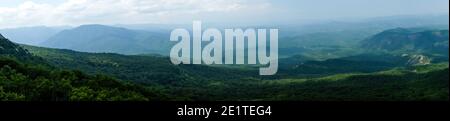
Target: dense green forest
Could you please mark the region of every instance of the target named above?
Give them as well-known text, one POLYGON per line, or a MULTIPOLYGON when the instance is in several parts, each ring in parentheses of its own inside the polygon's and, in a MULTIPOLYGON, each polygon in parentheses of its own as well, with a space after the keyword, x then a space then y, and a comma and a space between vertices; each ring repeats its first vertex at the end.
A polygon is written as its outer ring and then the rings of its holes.
POLYGON ((89 75, 80 71, 72 70, 66 70, 51 66, 50 64, 46 63, 44 59, 36 56, 32 56, 28 51, 5 39, 0 39, 1 50, 0 57, 0 100, 5 101, 55 101, 112 101, 129 100, 144 101, 149 100, 164 99, 164 96, 158 94, 155 89, 149 88, 126 81, 122 81, 103 75, 89 75))
MULTIPOLYGON (((395 53, 389 53, 376 47, 352 55, 337 57, 317 57, 309 55, 298 55, 281 58, 279 72, 273 76, 259 76, 257 68, 250 66, 217 66, 195 65, 172 65, 167 57, 151 55, 125 55, 109 53, 88 53, 69 50, 47 48, 15 44, 4 38, 0 38, 0 100, 7 101, 141 101, 164 100, 211 100, 215 101, 222 100, 285 100, 308 101, 418 101, 422 100, 435 101, 449 101, 448 55, 442 54, 441 49, 437 55, 435 50, 417 52, 413 53, 400 47, 395 53), (402 50, 410 52, 403 55, 402 50)), ((372 42, 379 36, 395 37, 386 34, 384 32, 369 38, 366 42, 372 42)), ((431 44, 448 49, 448 31, 442 31, 446 32, 447 46, 440 44, 431 44)), ((435 43, 446 43, 440 37, 435 43)), ((427 36, 438 35, 424 32, 427 36)), ((361 46, 367 46, 363 42, 361 46)))
MULTIPOLYGON (((38 101, 113 101, 128 100, 143 101, 150 100, 149 97, 155 97, 154 93, 148 88, 134 84, 117 80, 103 75, 87 75, 79 71, 75 71, 52 69, 49 67, 39 65, 37 66, 29 65, 21 63, 16 60, 9 58, 4 58, 0 58, 0 63, 2 67, 0 70, 0 100, 7 101, 21 100, 38 101)), ((158 99, 162 99, 159 96, 158 99)))

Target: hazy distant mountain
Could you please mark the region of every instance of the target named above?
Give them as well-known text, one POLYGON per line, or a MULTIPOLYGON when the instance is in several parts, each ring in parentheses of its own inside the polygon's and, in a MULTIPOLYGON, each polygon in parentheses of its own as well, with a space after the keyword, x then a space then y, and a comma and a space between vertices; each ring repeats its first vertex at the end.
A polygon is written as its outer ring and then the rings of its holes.
POLYGON ((380 17, 354 21, 337 21, 319 22, 314 24, 302 25, 280 25, 279 42, 280 54, 286 53, 289 54, 296 54, 301 53, 306 50, 311 50, 315 52, 319 50, 328 49, 326 50, 332 49, 353 47, 357 46, 362 41, 385 30, 399 27, 404 28, 415 28, 409 30, 418 32, 428 30, 448 30, 448 22, 449 18, 448 15, 421 15, 380 17), (289 50, 291 51, 284 51, 289 50))
POLYGON ((83 25, 76 28, 68 30, 61 31, 61 32, 51 37, 46 41, 41 44, 42 46, 55 48, 68 49, 79 51, 88 52, 107 52, 111 53, 132 54, 159 53, 164 53, 169 47, 168 34, 162 33, 144 31, 136 30, 132 30, 124 28, 101 25, 83 25))
POLYGON ((150 32, 164 32, 168 33, 172 31, 173 29, 180 28, 192 28, 192 25, 190 24, 118 24, 116 25, 112 25, 115 27, 119 27, 134 30, 142 30, 150 32))
POLYGON ((408 28, 425 27, 439 29, 449 29, 449 14, 443 14, 441 15, 408 15, 388 16, 371 18, 359 20, 339 21, 324 21, 303 25, 296 25, 295 23, 286 25, 281 25, 278 27, 283 28, 283 34, 288 34, 291 36, 296 36, 300 35, 307 34, 322 32, 330 32, 351 31, 365 29, 369 29, 381 31, 384 30, 397 27, 408 28))
POLYGON ((42 42, 46 40, 57 33, 65 29, 70 28, 68 27, 52 27, 38 26, 36 27, 30 27, 16 28, 0 29, 0 33, 4 34, 5 37, 17 43, 33 45, 37 45, 42 42))
POLYGON ((362 42, 362 47, 371 49, 375 50, 396 51, 406 52, 433 53, 448 54, 449 44, 449 30, 430 30, 417 32, 417 30, 411 29, 397 28, 395 29, 387 30, 373 36, 363 41, 362 42))
POLYGON ((0 34, 0 55, 10 55, 14 56, 23 55, 28 55, 28 52, 23 49, 17 45, 7 39, 0 34))

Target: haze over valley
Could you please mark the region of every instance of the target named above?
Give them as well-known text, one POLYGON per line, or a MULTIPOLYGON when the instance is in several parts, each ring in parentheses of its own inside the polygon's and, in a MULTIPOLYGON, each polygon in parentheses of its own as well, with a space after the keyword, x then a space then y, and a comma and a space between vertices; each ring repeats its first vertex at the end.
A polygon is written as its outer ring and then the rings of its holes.
POLYGON ((267 0, 256 1, 248 0, 219 0, 205 4, 200 0, 188 2, 182 0, 165 2, 157 0, 152 1, 134 0, 126 2, 121 0, 101 0, 89 1, 65 0, 49 2, 32 0, 27 2, 6 2, 0 6, 0 101, 169 101, 220 101, 224 100, 239 101, 370 101, 449 101, 448 69, 449 55, 449 28, 448 1, 444 0, 417 1, 403 0, 382 0, 377 2, 365 0, 347 0, 340 2, 332 1, 330 5, 306 0, 288 0, 284 3, 267 0), (278 73, 270 76, 262 76, 258 74, 259 65, 175 65, 170 62, 169 53, 175 42, 169 41, 171 31, 176 28, 185 28, 191 31, 193 20, 202 20, 203 29, 212 28, 270 28, 279 29, 279 64, 278 73), (373 8, 377 5, 384 5, 383 9, 373 8))

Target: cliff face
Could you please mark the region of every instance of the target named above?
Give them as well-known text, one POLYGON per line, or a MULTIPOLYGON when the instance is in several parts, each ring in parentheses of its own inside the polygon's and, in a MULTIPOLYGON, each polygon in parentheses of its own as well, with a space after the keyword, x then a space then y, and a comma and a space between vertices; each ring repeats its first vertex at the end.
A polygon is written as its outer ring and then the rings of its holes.
POLYGON ((409 58, 406 64, 407 65, 426 65, 431 64, 431 59, 429 57, 422 55, 403 55, 406 56, 409 58))

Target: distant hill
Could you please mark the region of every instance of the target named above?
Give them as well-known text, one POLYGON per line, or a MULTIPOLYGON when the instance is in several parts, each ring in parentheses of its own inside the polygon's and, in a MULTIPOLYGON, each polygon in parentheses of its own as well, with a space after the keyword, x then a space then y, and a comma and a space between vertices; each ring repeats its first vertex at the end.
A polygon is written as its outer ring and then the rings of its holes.
POLYGON ((85 52, 106 52, 110 53, 131 54, 163 53, 169 49, 169 42, 166 35, 162 33, 133 30, 118 27, 114 27, 102 25, 84 25, 71 29, 62 31, 55 35, 51 37, 40 45, 47 47, 64 49, 68 49, 85 52))
POLYGON ((35 27, 26 27, 16 28, 0 29, 0 33, 4 34, 4 36, 14 42, 23 44, 34 45, 39 45, 40 43, 45 41, 52 36, 65 29, 70 28, 68 27, 51 27, 41 26, 37 26, 35 27))
POLYGON ((26 50, 15 44, 7 39, 2 35, 0 33, 0 55, 5 56, 26 56, 30 55, 26 50))
POLYGON ((342 51, 344 50, 354 48, 359 48, 359 43, 367 38, 389 29, 400 27, 403 28, 414 28, 413 31, 438 30, 448 30, 448 14, 444 15, 427 15, 395 16, 381 17, 358 20, 350 21, 352 20, 342 21, 324 21, 303 25, 281 25, 276 28, 280 28, 279 42, 280 54, 282 56, 288 56, 300 54, 307 54, 313 52, 317 55, 319 55, 315 53, 319 52, 327 54, 328 53, 334 57, 352 56, 350 53, 359 52, 359 50, 342 51))
POLYGON ((416 32, 418 30, 401 28, 395 28, 397 29, 392 29, 384 31, 373 36, 361 42, 361 47, 373 50, 380 50, 396 52, 413 53, 418 53, 439 54, 448 55, 449 43, 449 30, 429 30, 416 32))

